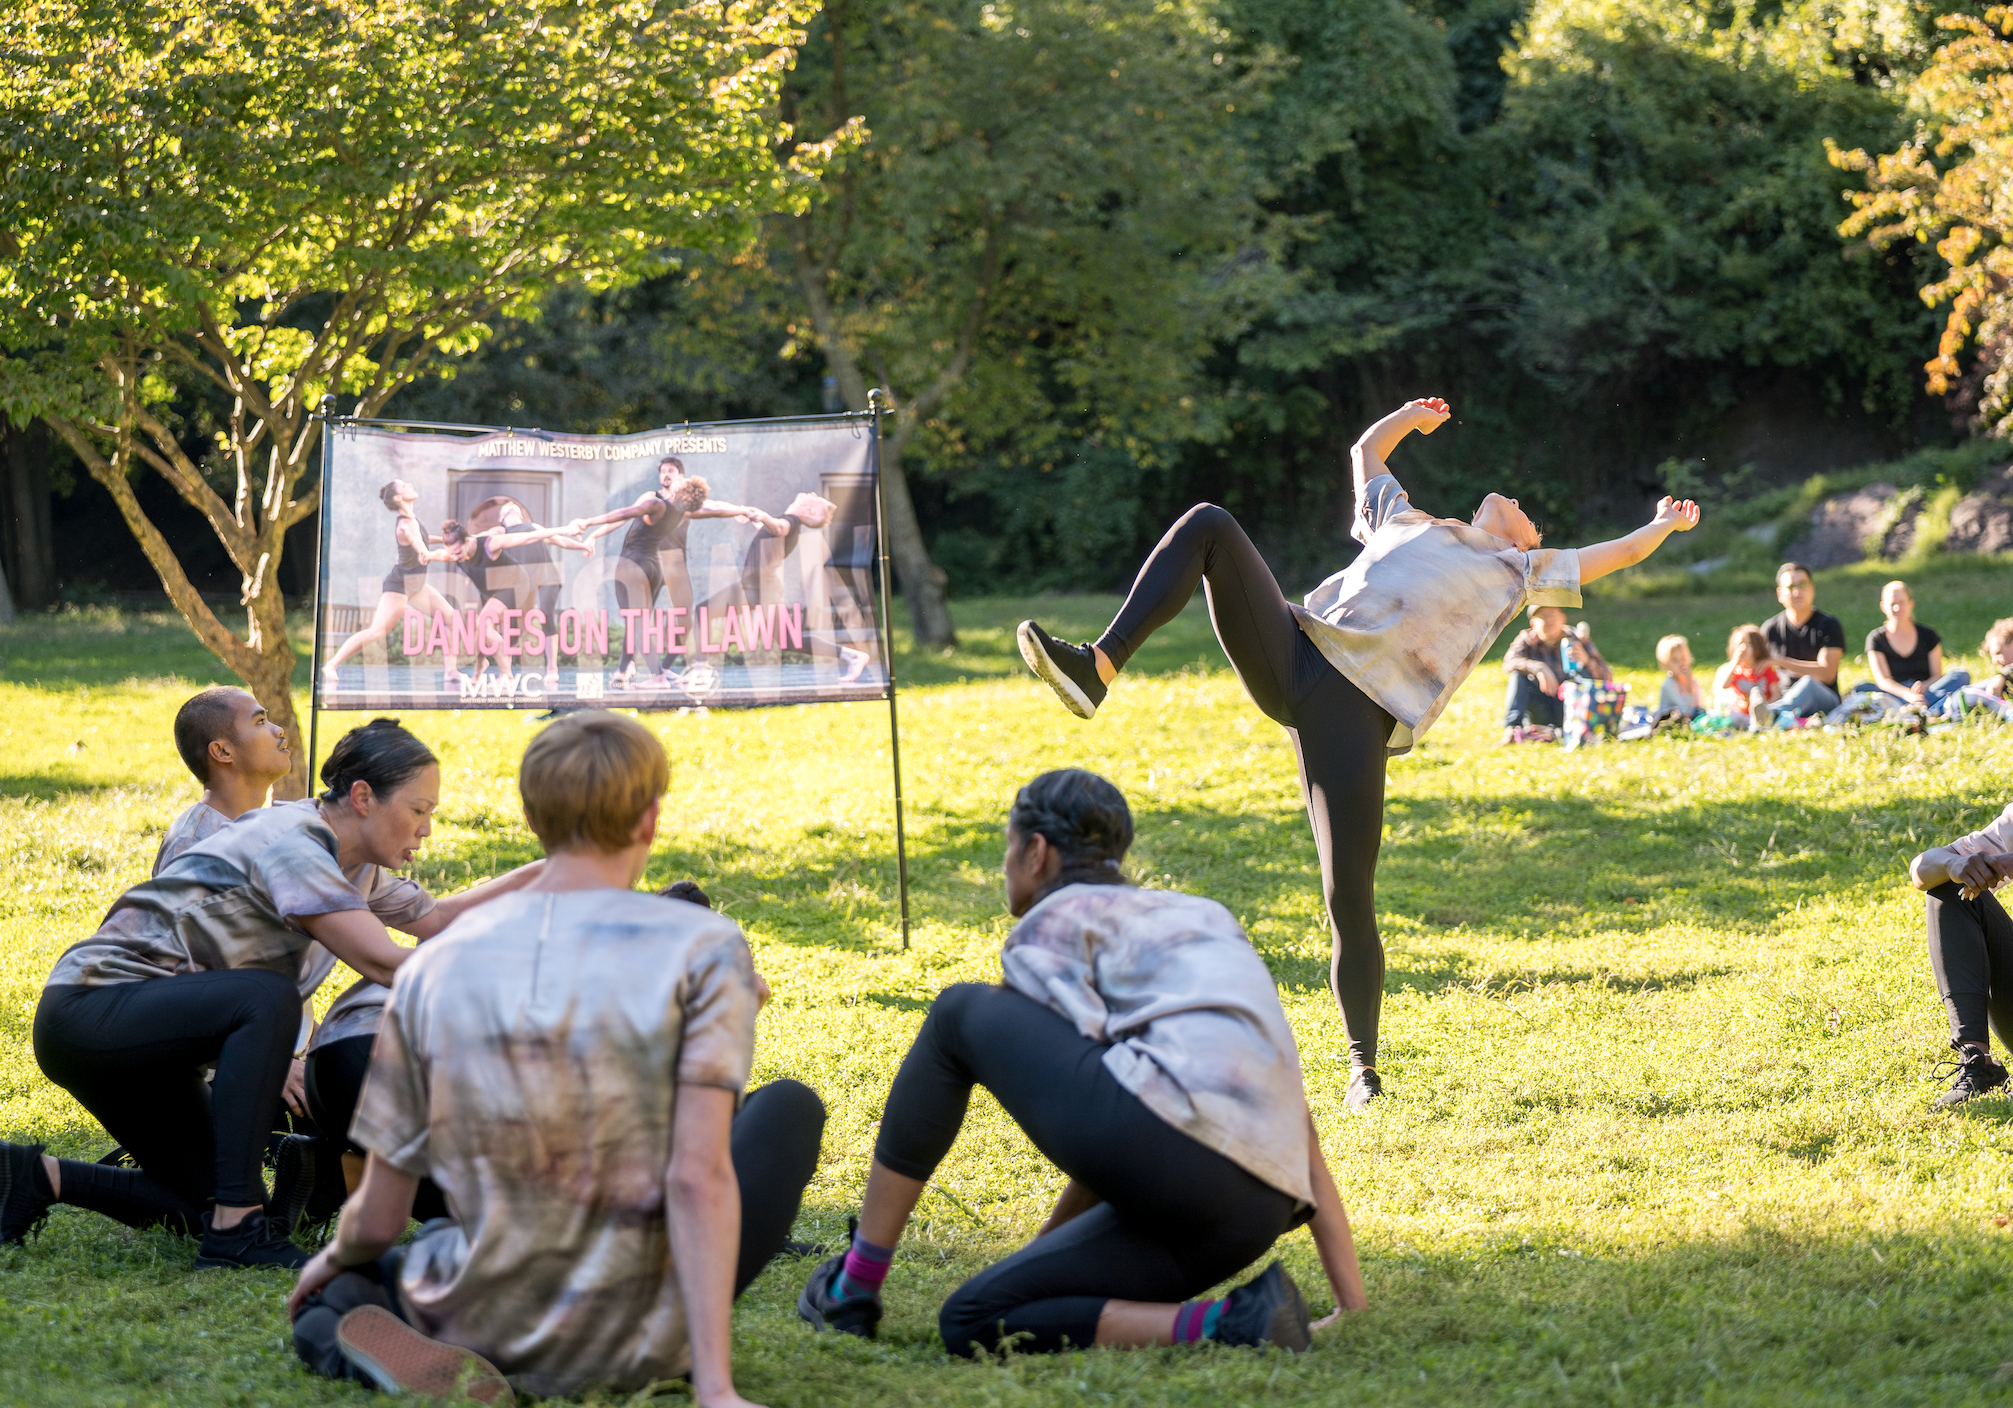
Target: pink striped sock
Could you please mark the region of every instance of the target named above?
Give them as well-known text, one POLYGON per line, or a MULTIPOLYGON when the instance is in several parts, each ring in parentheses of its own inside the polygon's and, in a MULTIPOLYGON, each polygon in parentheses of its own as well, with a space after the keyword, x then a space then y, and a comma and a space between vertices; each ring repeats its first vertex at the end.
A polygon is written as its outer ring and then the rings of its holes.
POLYGON ((868 1242, 856 1232, 843 1266, 841 1276, 835 1279, 833 1293, 842 1298, 854 1295, 877 1296, 891 1266, 893 1249, 868 1242))
POLYGON ((1219 1300, 1199 1300, 1184 1303, 1178 1308, 1174 1323, 1172 1342, 1177 1344, 1194 1343, 1204 1339, 1212 1328, 1223 1303, 1219 1300))

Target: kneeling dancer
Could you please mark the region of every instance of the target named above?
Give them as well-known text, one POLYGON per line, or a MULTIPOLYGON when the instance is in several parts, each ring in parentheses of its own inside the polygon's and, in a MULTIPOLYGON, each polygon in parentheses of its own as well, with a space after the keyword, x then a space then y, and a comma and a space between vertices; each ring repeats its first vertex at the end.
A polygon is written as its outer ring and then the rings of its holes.
POLYGON ((539 862, 439 902, 413 881, 396 875, 428 834, 439 792, 440 770, 431 750, 393 720, 381 719, 344 735, 321 770, 324 796, 252 811, 196 844, 114 903, 99 930, 61 955, 42 993, 33 1025, 33 1051, 47 1078, 71 1093, 133 1157, 136 1168, 54 1159, 36 1145, 0 1143, 0 1244, 22 1240, 55 1201, 87 1208, 134 1227, 159 1225, 202 1236, 196 1266, 300 1266, 306 1259, 279 1218, 267 1218, 261 1158, 290 1068, 300 1028, 301 1006, 341 959, 371 981, 386 983, 413 952, 391 940, 387 924, 425 940, 461 912, 534 876, 539 862))
POLYGON ((647 865, 669 776, 665 753, 652 733, 627 717, 582 712, 553 723, 527 748, 519 776, 525 818, 548 852, 545 872, 519 892, 482 907, 417 952, 392 987, 350 1134, 368 1153, 360 1185, 344 1207, 336 1237, 305 1269, 289 1301, 297 1352, 317 1372, 406 1392, 439 1394, 473 1373, 492 1403, 507 1394, 498 1371, 532 1394, 563 1395, 595 1382, 625 1392, 690 1373, 695 1401, 710 1408, 739 1404, 730 1374, 729 1323, 733 1300, 783 1245, 817 1161, 825 1113, 815 1093, 787 1079, 765 1086, 735 1110, 750 1071, 761 990, 741 928, 724 915, 633 890, 647 865), (408 1246, 395 1249, 423 1177, 439 1185, 451 1216, 423 1226, 408 1246))
POLYGON ((1356 504, 1351 534, 1364 548, 1351 564, 1307 595, 1304 607, 1288 604, 1262 557, 1228 511, 1200 504, 1179 519, 1147 558, 1119 614, 1095 644, 1057 642, 1031 620, 1018 627, 1019 649, 1030 668, 1081 718, 1092 717, 1118 671, 1153 632, 1174 619, 1204 582, 1217 638, 1255 703, 1293 737, 1331 925, 1331 988, 1345 1022, 1352 1072, 1346 1107, 1360 1113, 1383 1089, 1375 1068, 1385 958, 1375 919, 1374 880, 1381 835, 1386 763, 1422 737, 1507 624, 1528 605, 1579 606, 1581 585, 1647 558, 1669 534, 1696 526, 1698 507, 1663 498, 1649 524, 1622 538, 1578 550, 1540 550, 1541 535, 1515 499, 1490 492, 1470 522, 1435 518, 1413 507, 1384 462, 1408 432, 1432 433, 1451 413, 1442 399, 1410 401, 1366 430, 1351 452, 1356 504))
POLYGON ((1307 1109, 1296 1048, 1271 975, 1227 910, 1209 899, 1130 887, 1119 870, 1134 830, 1123 795, 1097 775, 1071 768, 1042 775, 1020 791, 1010 814, 1004 870, 1009 911, 1020 918, 1002 950, 1003 985, 957 984, 938 995, 894 1081, 883 1116, 853 1246, 819 1266, 797 1302, 800 1315, 815 1327, 873 1337, 881 1317, 880 1290, 897 1243, 926 1183, 957 1137, 974 1083, 986 1087, 1069 1182, 1037 1238, 953 1292, 938 1318, 945 1347, 965 1357, 1011 1340, 1021 1351, 1197 1342, 1308 1348, 1310 1325, 1302 1294, 1279 1262, 1223 1299, 1194 1299, 1263 1255, 1284 1232, 1308 1222, 1340 1311, 1366 1305, 1350 1230, 1307 1109))

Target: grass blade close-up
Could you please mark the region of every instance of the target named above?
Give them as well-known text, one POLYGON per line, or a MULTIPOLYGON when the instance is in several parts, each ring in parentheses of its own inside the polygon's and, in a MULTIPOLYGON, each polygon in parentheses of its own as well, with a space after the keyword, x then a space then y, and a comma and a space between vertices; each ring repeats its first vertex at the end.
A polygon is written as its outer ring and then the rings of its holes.
MULTIPOLYGON (((1995 1097, 1933 1113, 1949 1032, 1925 958, 1923 904, 1905 874, 1914 853, 1985 824, 2013 792, 2013 731, 1979 716, 1930 737, 1892 730, 1498 748, 1502 641, 1418 749, 1391 765, 1377 898, 1388 963, 1380 1064, 1387 1094, 1362 1118, 1343 1113, 1344 1033, 1327 985, 1328 932, 1290 745, 1229 673, 1199 599, 1136 657, 1093 722, 1075 720, 1019 665, 1011 630, 1027 614, 1071 640, 1097 633, 1112 598, 961 601, 958 652, 899 657, 913 947, 901 950, 885 705, 641 716, 670 753, 671 788, 646 884, 693 878, 742 926, 776 995, 758 1022, 755 1082, 791 1075, 820 1092, 831 1118, 796 1236, 838 1244, 858 1203, 887 1086, 933 995, 949 983, 999 977, 1002 823, 1016 788, 1046 768, 1082 765, 1119 785, 1138 821, 1130 872, 1142 884, 1211 896, 1231 908, 1280 983, 1319 1126, 1358 1237, 1371 1308, 1318 1332, 1308 1355, 1204 1347, 954 1360, 936 1337, 936 1310, 952 1287, 1032 1236, 1064 1182, 983 1092, 896 1254, 879 1341, 812 1335, 791 1308, 812 1262, 782 1257, 744 1295, 733 1319, 736 1381, 768 1405, 1186 1403, 1974 1403, 2013 1396, 2013 1101, 1995 1097)), ((0 1136, 94 1159, 111 1141, 35 1064, 30 1024, 48 968, 148 867, 166 823, 197 794, 168 734, 181 699, 220 672, 177 620, 105 611, 37 617, 0 636, 0 1136)), ((361 1403, 358 1388, 309 1376, 291 1352, 281 1274, 194 1271, 192 1243, 59 1206, 38 1239, 0 1252, 0 1402, 32 1406, 361 1403)), ((443 759, 442 806, 414 876, 442 894, 537 855, 514 789, 531 714, 457 711, 404 716, 443 759)), ((1635 698, 1655 697, 1657 636, 1682 629, 1709 671, 1732 624, 1774 613, 1766 596, 1596 600, 1582 614, 1635 698)), ((2013 566, 1970 559, 1913 574, 1920 616, 1976 675, 1975 641, 2013 595, 2013 566)), ((1872 566, 1820 574, 1820 606, 1845 618, 1850 678, 1880 583, 1872 566)), ((1332 1303, 1307 1232, 1279 1246, 1318 1316, 1332 1303)), ((368 715, 324 716, 322 752, 368 715)))

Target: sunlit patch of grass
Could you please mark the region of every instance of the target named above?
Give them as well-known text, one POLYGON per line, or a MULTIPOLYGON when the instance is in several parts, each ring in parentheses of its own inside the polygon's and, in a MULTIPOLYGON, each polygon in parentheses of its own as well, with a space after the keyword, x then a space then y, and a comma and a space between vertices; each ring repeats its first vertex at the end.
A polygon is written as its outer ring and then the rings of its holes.
MULTIPOLYGON (((742 1388, 770 1404, 1666 1402, 1973 1402, 2000 1395, 1998 1365, 2012 1357, 2013 1099, 1930 1113, 1945 1027, 1922 952, 1920 902, 1900 874, 1909 853, 1985 821, 2005 802, 2013 733, 1975 724, 1937 737, 1809 735, 1561 750, 1493 747, 1501 674, 1486 666, 1421 749, 1392 765, 1378 904, 1389 955, 1382 1066, 1391 1094, 1368 1119, 1342 1115, 1342 1027, 1326 990, 1327 934, 1289 746, 1223 669, 1198 608, 1165 634, 1090 725, 1070 718, 1013 664, 1010 626, 1026 613, 1088 636, 1113 603, 1067 598, 970 604, 961 652, 906 661, 902 712, 914 926, 901 951, 884 705, 650 717, 674 760, 666 827, 647 882, 696 877, 746 929, 777 996, 760 1021, 757 1080, 792 1074, 822 1092, 832 1117, 799 1235, 836 1242, 859 1195, 885 1090, 931 996, 949 982, 997 977, 999 825, 1015 787, 1046 766, 1088 765, 1124 787, 1139 817, 1138 876, 1220 898, 1239 915, 1280 981, 1320 1122, 1359 1230, 1374 1309, 1323 1335, 1304 1359, 1226 1352, 1093 1353, 975 1365, 946 1359, 935 1337, 935 1308, 957 1282, 1033 1233, 1061 1181, 983 1095, 898 1257, 879 1343, 813 1338, 790 1313, 804 1264, 779 1263, 744 1298, 735 1320, 742 1388)), ((33 1064, 28 1024, 47 967, 149 863, 162 827, 194 793, 167 743, 167 722, 202 657, 156 685, 153 664, 119 664, 102 621, 36 645, 51 657, 99 660, 90 683, 21 675, 10 638, 0 697, 0 1130, 92 1157, 109 1141, 33 1064)), ((60 1210, 40 1242, 0 1255, 0 1401, 42 1404, 361 1403, 355 1391, 302 1375, 286 1344, 279 1277, 196 1275, 188 1244, 60 1210)), ((536 853, 516 814, 513 766, 529 733, 518 715, 414 715, 447 766, 441 822, 414 873, 445 890, 536 853)), ((1637 691, 1653 687, 1647 652, 1676 603, 1624 602, 1587 612, 1637 691)), ((1325 1310, 1311 1244, 1296 1232, 1281 1253, 1325 1310)), ((1766 601, 1715 606, 1754 619, 1766 601)))

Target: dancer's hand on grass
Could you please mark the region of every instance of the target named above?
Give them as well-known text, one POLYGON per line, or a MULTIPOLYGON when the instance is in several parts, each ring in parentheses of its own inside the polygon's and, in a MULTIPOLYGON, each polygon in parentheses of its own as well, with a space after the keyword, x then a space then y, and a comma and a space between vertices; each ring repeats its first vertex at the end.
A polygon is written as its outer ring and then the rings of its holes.
POLYGON ((1701 510, 1695 502, 1688 500, 1682 501, 1666 496, 1659 503, 1652 521, 1653 526, 1667 526, 1670 530, 1678 532, 1688 531, 1696 526, 1700 520, 1701 510))
POLYGON ((308 1298, 328 1285, 345 1268, 334 1259, 334 1245, 333 1241, 314 1256, 302 1269, 296 1285, 289 1294, 286 1304, 290 1320, 297 1317, 308 1298))

